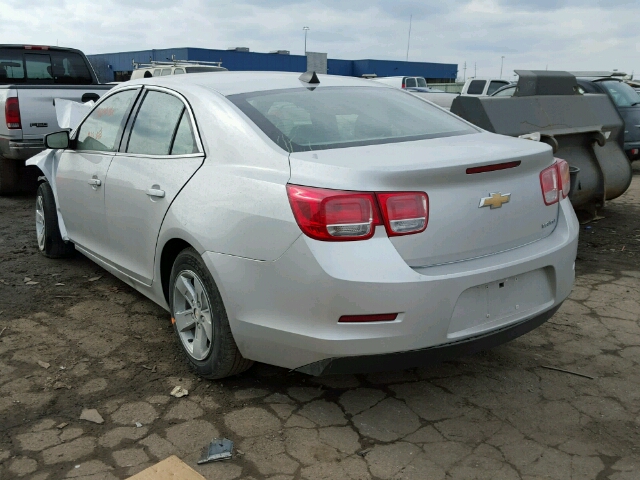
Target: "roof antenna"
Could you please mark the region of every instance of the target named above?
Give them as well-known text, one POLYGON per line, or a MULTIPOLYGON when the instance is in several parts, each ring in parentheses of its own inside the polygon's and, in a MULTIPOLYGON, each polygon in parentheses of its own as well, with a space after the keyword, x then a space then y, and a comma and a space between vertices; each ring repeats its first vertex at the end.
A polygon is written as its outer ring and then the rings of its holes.
POLYGON ((306 83, 313 84, 318 84, 321 82, 320 81, 317 76, 315 71, 311 72, 312 71, 308 71, 299 76, 299 80, 306 83))

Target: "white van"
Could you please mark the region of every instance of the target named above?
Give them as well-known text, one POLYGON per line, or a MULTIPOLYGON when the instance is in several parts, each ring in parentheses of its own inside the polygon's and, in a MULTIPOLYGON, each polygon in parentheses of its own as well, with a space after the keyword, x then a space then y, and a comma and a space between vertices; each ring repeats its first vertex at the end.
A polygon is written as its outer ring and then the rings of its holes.
POLYGON ((135 79, 155 77, 171 75, 212 72, 227 71, 227 69, 220 66, 220 62, 211 63, 207 62, 200 62, 179 61, 175 62, 152 62, 149 64, 134 64, 134 69, 131 76, 131 80, 135 79))

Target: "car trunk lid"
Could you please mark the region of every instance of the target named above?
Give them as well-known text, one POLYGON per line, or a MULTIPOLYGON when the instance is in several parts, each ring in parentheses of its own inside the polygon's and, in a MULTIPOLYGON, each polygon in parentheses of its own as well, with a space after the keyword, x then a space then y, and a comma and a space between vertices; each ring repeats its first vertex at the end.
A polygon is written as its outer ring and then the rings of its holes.
POLYGON ((543 200, 539 173, 554 162, 549 146, 543 144, 485 133, 480 133, 437 139, 295 153, 290 154, 291 174, 290 183, 318 187, 362 191, 423 191, 429 196, 429 217, 427 229, 421 233, 390 238, 392 243, 410 267, 421 267, 461 261, 497 253, 524 245, 545 237, 553 231, 558 213, 558 204, 546 206, 543 200), (467 173, 467 169, 510 162, 520 163, 511 168, 480 173, 467 173))

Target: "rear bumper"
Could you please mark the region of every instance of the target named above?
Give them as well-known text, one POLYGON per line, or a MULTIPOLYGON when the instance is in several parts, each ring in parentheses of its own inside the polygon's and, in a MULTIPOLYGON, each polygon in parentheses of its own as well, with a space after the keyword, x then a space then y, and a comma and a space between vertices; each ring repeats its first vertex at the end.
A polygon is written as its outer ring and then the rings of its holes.
POLYGON ((21 139, 4 136, 0 136, 0 155, 5 158, 16 160, 25 160, 45 149, 43 138, 21 139))
POLYGON ((463 356, 471 355, 480 351, 490 349, 510 341, 527 333, 543 324, 553 316, 561 306, 558 305, 548 311, 525 320, 488 333, 453 343, 417 350, 387 354, 332 358, 322 360, 296 369, 297 371, 315 376, 335 374, 351 374, 408 369, 433 364, 463 356))
MULTIPOLYGON (((384 365, 387 355, 403 353, 411 364, 424 354, 418 352, 447 347, 457 354, 465 353, 465 345, 477 345, 474 341, 495 336, 493 340, 482 340, 479 348, 486 348, 522 334, 546 320, 570 294, 573 284, 579 226, 569 200, 561 201, 556 229, 544 239, 506 252, 453 264, 413 269, 402 259, 382 229, 372 239, 362 242, 333 243, 315 241, 301 235, 280 258, 274 261, 258 261, 205 251, 202 257, 214 277, 224 301, 233 335, 243 356, 250 359, 287 368, 322 373, 328 370, 354 371, 370 360, 378 366, 384 365), (479 293, 506 280, 519 287, 509 290, 511 310, 505 314, 499 303, 483 305, 477 302, 479 293), (347 324, 337 322, 341 315, 363 315, 398 312, 398 318, 391 322, 347 324), (523 291, 522 301, 517 297, 523 291), (512 329, 512 333, 499 333, 512 329)), ((437 360, 440 353, 424 355, 425 362, 433 354, 437 360)))

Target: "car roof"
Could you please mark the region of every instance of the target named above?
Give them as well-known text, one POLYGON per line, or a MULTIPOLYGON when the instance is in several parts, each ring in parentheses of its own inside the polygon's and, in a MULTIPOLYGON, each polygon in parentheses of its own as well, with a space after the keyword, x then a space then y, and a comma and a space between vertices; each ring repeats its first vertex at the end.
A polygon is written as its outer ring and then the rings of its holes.
POLYGON ((168 88, 183 87, 187 85, 193 85, 216 91, 224 96, 244 93, 305 87, 366 86, 377 88, 391 88, 387 85, 359 78, 333 75, 317 75, 320 84, 309 84, 299 80, 301 73, 283 72, 254 72, 222 71, 221 72, 195 73, 187 75, 156 77, 132 80, 122 85, 129 85, 146 84, 164 86, 168 88))
POLYGON ((624 81, 619 78, 607 76, 602 76, 604 77, 577 77, 575 78, 579 81, 588 82, 611 81, 615 81, 622 82, 624 81))

